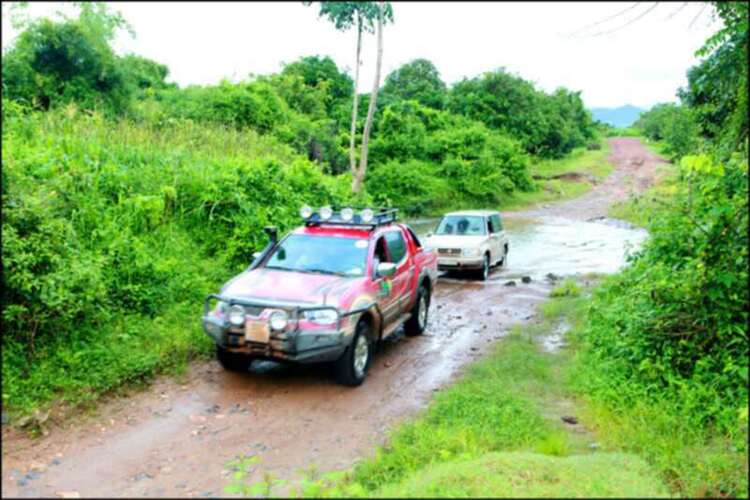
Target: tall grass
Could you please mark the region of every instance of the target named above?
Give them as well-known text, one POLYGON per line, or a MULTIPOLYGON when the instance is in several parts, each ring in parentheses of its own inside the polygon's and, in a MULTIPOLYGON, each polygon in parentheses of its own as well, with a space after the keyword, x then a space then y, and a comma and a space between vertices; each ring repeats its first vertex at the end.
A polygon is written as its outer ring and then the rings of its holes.
POLYGON ((301 203, 330 203, 348 199, 348 179, 324 175, 319 167, 272 139, 255 133, 184 121, 157 127, 125 121, 105 121, 99 114, 82 114, 72 106, 50 113, 3 114, 3 260, 4 264, 3 407, 13 415, 26 413, 53 401, 87 401, 127 381, 147 378, 169 366, 180 366, 193 356, 209 353, 211 345, 197 326, 203 297, 249 264, 253 252, 265 244, 262 227, 272 223, 284 230, 295 224, 301 203))

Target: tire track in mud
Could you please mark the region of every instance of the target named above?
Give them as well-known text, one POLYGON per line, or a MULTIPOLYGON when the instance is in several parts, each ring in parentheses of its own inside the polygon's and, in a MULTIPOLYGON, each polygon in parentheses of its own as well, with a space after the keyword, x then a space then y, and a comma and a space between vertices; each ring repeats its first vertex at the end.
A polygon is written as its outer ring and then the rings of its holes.
MULTIPOLYGON (((399 336, 386 342, 375 356, 367 382, 355 389, 338 386, 328 371, 321 366, 285 366, 258 362, 248 374, 224 372, 215 361, 192 363, 182 381, 163 376, 145 390, 127 397, 111 398, 101 404, 95 415, 68 419, 41 438, 31 439, 13 428, 3 428, 2 475, 2 496, 28 497, 53 496, 61 492, 78 492, 82 496, 221 496, 228 481, 226 462, 239 455, 256 454, 262 459, 255 480, 265 471, 282 478, 296 478, 299 470, 314 465, 319 471, 349 467, 357 459, 372 454, 391 425, 425 407, 433 393, 459 376, 462 368, 481 356, 514 325, 530 320, 552 285, 535 274, 533 281, 505 287, 507 280, 519 278, 513 269, 513 243, 509 269, 495 269, 486 284, 469 279, 441 278, 434 292, 427 333, 420 337, 399 336)), ((610 202, 624 198, 630 185, 640 190, 649 183, 657 163, 636 139, 611 139, 614 174, 579 199, 544 208, 506 215, 534 219, 555 214, 579 220, 602 215, 610 202)))

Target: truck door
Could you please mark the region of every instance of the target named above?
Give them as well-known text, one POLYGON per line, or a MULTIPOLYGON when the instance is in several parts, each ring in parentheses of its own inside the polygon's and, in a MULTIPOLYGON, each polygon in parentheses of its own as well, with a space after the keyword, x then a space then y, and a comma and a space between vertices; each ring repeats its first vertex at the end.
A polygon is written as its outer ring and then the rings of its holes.
POLYGON ((395 275, 392 278, 392 290, 399 303, 399 314, 407 313, 407 308, 411 304, 412 294, 414 291, 410 285, 413 281, 415 269, 412 260, 407 249, 407 243, 401 229, 397 228, 384 234, 390 257, 397 267, 395 275))
POLYGON ((373 280, 378 287, 377 298, 378 306, 383 316, 383 326, 384 328, 391 324, 400 314, 400 303, 394 289, 394 280, 398 273, 391 277, 384 277, 376 275, 376 271, 378 263, 384 263, 391 262, 386 243, 385 237, 381 235, 377 238, 374 250, 372 266, 373 280))

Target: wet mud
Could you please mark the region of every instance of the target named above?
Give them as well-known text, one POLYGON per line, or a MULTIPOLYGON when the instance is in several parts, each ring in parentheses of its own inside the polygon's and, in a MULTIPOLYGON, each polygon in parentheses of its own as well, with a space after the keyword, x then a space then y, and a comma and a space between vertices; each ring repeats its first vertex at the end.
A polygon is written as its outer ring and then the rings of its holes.
MULTIPOLYGON (((258 455, 261 461, 255 479, 264 473, 291 480, 310 467, 323 471, 350 467, 357 459, 370 455, 385 438, 387 429, 426 406, 433 394, 457 378, 465 366, 485 354, 494 342, 501 341, 513 325, 531 320, 558 278, 592 272, 611 273, 624 264, 628 248, 635 249, 646 236, 646 232, 604 219, 609 203, 625 198, 630 190, 642 190, 651 183, 658 160, 634 139, 611 139, 614 173, 579 199, 520 212, 503 214, 510 239, 509 266, 493 270, 487 283, 468 277, 441 276, 434 292, 427 332, 418 338, 399 335, 383 344, 374 358, 367 381, 357 389, 337 385, 326 366, 292 366, 257 361, 247 373, 227 373, 214 361, 193 363, 181 380, 163 376, 144 391, 102 402, 95 415, 71 418, 51 429, 47 436, 32 439, 17 429, 3 427, 2 495, 18 497, 53 496, 109 497, 158 496, 182 497, 225 496, 222 489, 230 480, 226 462, 239 456, 258 455)), ((434 226, 435 220, 414 221, 415 230, 422 234, 434 226)), ((562 342, 562 338, 550 339, 549 349, 554 350, 562 342)))

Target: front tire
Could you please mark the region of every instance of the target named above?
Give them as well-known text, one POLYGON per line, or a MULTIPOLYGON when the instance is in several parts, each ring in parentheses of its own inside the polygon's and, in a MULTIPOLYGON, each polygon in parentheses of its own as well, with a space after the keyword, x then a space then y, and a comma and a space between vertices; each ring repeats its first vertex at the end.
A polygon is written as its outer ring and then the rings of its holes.
POLYGON ((489 276, 490 264, 490 258, 488 254, 485 254, 483 263, 483 267, 479 270, 478 275, 478 279, 482 281, 487 281, 489 276))
POLYGON ((406 335, 413 336, 422 335, 426 328, 430 302, 430 295, 422 284, 420 285, 414 305, 411 312, 411 317, 407 321, 404 328, 406 335))
POLYGON ((366 321, 360 320, 356 327, 353 340, 338 360, 334 362, 334 367, 336 378, 340 384, 353 387, 361 385, 365 378, 370 365, 372 352, 372 344, 369 337, 371 327, 366 321))
POLYGON ((216 348, 216 358, 225 370, 237 372, 247 372, 250 365, 250 357, 243 353, 239 353, 231 352, 217 345, 216 348))

